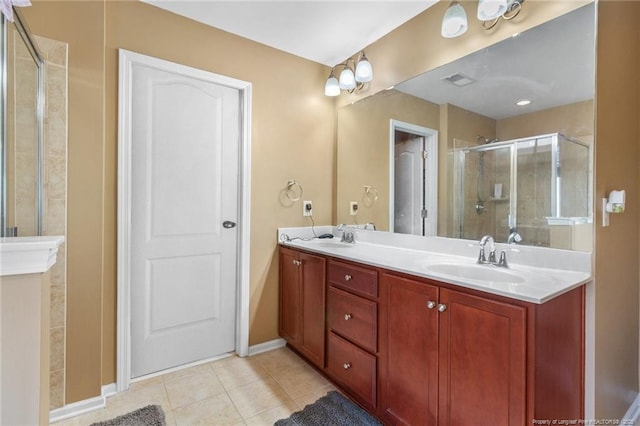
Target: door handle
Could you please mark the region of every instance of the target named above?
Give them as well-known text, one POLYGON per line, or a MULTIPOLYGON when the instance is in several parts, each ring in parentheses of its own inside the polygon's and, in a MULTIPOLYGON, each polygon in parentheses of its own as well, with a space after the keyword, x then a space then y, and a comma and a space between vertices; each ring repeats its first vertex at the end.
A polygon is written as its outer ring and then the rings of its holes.
POLYGON ((228 221, 224 221, 222 225, 223 225, 224 228, 229 229, 236 227, 236 222, 231 221, 227 220, 228 221))

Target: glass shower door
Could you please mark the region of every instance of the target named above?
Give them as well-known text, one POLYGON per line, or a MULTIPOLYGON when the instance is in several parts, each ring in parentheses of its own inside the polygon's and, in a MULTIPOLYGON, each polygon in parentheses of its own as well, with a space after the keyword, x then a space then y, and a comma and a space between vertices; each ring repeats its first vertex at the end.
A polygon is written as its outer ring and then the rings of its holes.
POLYGON ((42 150, 44 85, 44 64, 35 46, 27 34, 20 20, 19 14, 15 14, 15 23, 8 22, 2 17, 2 68, 5 96, 2 103, 2 115, 1 119, 2 131, 0 173, 2 179, 0 203, 0 236, 30 236, 42 234, 42 190, 43 186, 42 171, 42 150))
POLYGON ((454 210, 457 214, 457 219, 460 238, 478 240, 483 236, 488 234, 494 236, 497 241, 506 240, 509 234, 510 223, 513 219, 511 213, 511 192, 514 182, 513 165, 514 149, 513 144, 496 143, 459 151, 455 159, 455 168, 458 172, 456 178, 461 183, 455 187, 462 189, 458 192, 454 206, 454 210))

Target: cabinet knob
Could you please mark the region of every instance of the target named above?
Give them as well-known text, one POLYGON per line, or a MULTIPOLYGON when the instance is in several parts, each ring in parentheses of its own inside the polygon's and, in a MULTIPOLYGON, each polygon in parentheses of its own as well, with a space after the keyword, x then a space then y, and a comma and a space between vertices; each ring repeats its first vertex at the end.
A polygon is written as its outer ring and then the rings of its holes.
POLYGON ((351 368, 351 364, 347 362, 346 364, 345 362, 343 366, 346 371, 348 369, 351 368))
POLYGON ((428 301, 427 303, 427 307, 428 309, 432 309, 436 306, 436 302, 432 301, 428 301))
POLYGON ((352 276, 348 274, 347 273, 344 277, 345 281, 350 281, 352 278, 352 276))
POLYGON ((294 259, 292 262, 295 266, 299 266, 303 263, 301 261, 297 260, 294 259))
POLYGON ((438 304, 438 307, 437 308, 439 312, 444 312, 447 308, 448 307, 444 304, 438 304))
POLYGON ((345 322, 346 321, 347 321, 351 319, 352 317, 352 315, 348 313, 344 315, 345 322))

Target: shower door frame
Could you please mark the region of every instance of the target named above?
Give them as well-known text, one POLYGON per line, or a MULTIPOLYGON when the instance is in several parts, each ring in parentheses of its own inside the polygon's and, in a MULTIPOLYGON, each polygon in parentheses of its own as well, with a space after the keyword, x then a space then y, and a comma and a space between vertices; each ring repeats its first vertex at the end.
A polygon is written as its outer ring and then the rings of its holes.
MULTIPOLYGON (((43 234, 43 213, 44 205, 43 201, 44 169, 43 165, 44 153, 44 138, 45 72, 45 63, 42 55, 30 34, 29 29, 19 9, 13 7, 14 20, 13 25, 21 38, 34 61, 37 68, 36 120, 37 124, 36 183, 36 232, 38 236, 43 234)), ((7 179, 7 129, 6 116, 8 108, 7 100, 8 92, 8 81, 7 77, 8 69, 8 36, 9 26, 4 15, 0 13, 0 33, 2 38, 0 45, 0 79, 2 99, 0 103, 0 181, 0 237, 6 237, 7 231, 6 215, 7 203, 7 189, 6 185, 7 179)))
MULTIPOLYGON (((464 173, 466 168, 467 154, 472 151, 475 152, 484 152, 495 151, 506 148, 510 148, 509 159, 510 164, 509 169, 509 191, 508 195, 509 199, 509 214, 507 220, 509 228, 513 228, 517 223, 517 149, 515 140, 461 148, 454 150, 454 156, 462 156, 461 160, 454 159, 454 165, 459 161, 462 163, 460 167, 454 167, 454 188, 457 188, 456 180, 462 184, 466 184, 464 173)), ((458 233, 459 238, 464 237, 464 216, 465 208, 464 191, 456 191, 457 202, 454 205, 454 228, 458 233), (456 204, 459 207, 457 212, 455 209, 456 204)), ((490 194, 486 201, 490 201, 493 197, 490 194)))

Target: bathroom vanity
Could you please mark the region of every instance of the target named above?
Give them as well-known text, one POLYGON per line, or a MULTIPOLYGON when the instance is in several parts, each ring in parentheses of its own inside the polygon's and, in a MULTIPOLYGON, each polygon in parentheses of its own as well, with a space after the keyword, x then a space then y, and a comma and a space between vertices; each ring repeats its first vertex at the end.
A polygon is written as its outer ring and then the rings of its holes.
MULTIPOLYGON (((493 266, 477 265, 470 255, 478 250, 466 241, 437 238, 430 242, 409 237, 400 247, 372 241, 379 237, 397 239, 405 236, 386 237, 386 233, 358 231, 358 236, 370 240, 347 246, 336 240, 280 241, 280 334, 292 347, 363 407, 387 424, 471 424, 516 425, 532 424, 533 420, 581 419, 584 411, 584 284, 590 280, 579 253, 553 251, 552 256, 568 256, 563 262, 577 267, 572 270, 522 266, 515 261, 526 260, 527 254, 513 249, 512 267, 502 272, 493 266), (430 244, 435 251, 421 249, 415 244, 430 244)), ((549 258, 538 261, 554 262, 549 258)))

